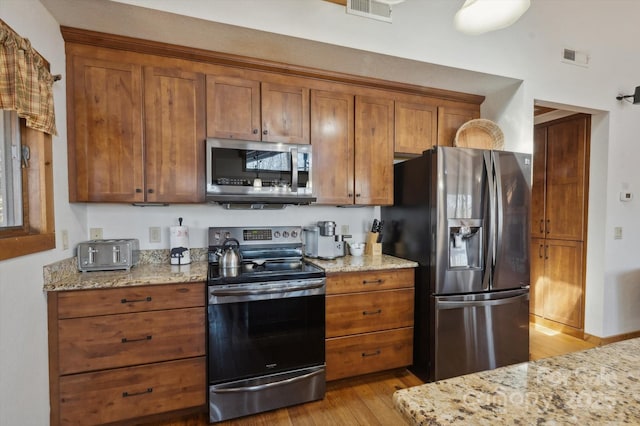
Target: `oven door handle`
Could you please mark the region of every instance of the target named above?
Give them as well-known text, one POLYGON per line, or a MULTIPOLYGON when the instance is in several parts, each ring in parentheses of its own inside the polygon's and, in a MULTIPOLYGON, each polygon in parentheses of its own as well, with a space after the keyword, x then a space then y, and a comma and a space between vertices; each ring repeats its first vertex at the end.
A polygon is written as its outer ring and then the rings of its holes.
POLYGON ((264 289, 249 290, 245 289, 233 290, 229 289, 221 290, 211 290, 211 295, 219 297, 232 296, 245 296, 269 294, 284 293, 305 290, 310 290, 323 287, 325 284, 324 279, 323 281, 300 285, 284 286, 272 287, 264 289))
POLYGON ((310 378, 317 375, 321 374, 325 371, 322 369, 303 375, 275 382, 260 385, 252 386, 241 387, 220 389, 213 389, 212 392, 217 393, 230 393, 251 392, 255 392, 292 383, 310 378))

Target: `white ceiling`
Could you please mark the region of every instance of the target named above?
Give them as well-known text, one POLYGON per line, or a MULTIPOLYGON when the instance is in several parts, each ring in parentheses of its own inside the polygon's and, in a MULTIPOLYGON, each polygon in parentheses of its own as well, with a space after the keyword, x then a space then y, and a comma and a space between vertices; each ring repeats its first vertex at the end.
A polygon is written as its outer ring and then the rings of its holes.
MULTIPOLYGON (((246 56, 356 75, 487 96, 519 85, 521 81, 516 79, 459 69, 319 42, 252 29, 105 0, 40 0, 60 25, 97 31, 246 56)), ((329 7, 336 7, 336 13, 344 13, 340 6, 328 3, 329 7)), ((224 2, 217 2, 218 7, 224 7, 224 2)))

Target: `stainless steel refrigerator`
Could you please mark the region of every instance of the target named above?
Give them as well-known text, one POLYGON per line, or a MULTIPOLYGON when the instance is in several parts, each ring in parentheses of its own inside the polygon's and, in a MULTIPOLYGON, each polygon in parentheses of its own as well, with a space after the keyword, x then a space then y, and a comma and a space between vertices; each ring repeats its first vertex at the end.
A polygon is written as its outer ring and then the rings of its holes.
POLYGON ((529 359, 529 221, 531 177, 531 156, 527 154, 499 151, 446 147, 436 147, 420 156, 394 165, 394 206, 382 207, 381 212, 387 232, 383 240, 383 253, 417 261, 413 370, 422 380, 433 381, 525 361, 529 359))

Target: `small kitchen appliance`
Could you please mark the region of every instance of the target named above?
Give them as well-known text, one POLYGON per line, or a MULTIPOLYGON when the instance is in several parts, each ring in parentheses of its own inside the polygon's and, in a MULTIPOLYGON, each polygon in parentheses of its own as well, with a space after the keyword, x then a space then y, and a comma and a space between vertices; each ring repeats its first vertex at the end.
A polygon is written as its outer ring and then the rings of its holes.
POLYGON ((303 259, 301 227, 293 226, 245 227, 209 228, 208 307, 207 311, 208 339, 209 422, 217 422, 323 398, 326 386, 325 359, 325 271, 303 259))
POLYGON ((123 270, 127 270, 137 264, 139 256, 139 240, 135 239, 97 239, 79 243, 77 249, 77 258, 78 270, 83 272, 92 271, 123 270))
POLYGON ((304 255, 311 258, 315 258, 331 260, 345 255, 345 244, 343 240, 344 236, 336 235, 335 232, 336 224, 332 221, 318 221, 317 225, 309 226, 305 226, 303 229, 304 255))

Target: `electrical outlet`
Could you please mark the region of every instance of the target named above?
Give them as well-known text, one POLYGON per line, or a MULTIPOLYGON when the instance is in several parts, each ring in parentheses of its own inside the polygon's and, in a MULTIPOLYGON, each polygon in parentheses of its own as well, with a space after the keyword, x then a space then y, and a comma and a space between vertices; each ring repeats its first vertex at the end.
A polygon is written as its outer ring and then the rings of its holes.
POLYGON ((349 233, 349 226, 347 225, 342 225, 341 228, 341 234, 344 235, 348 235, 349 233))
POLYGON ((89 235, 90 240, 95 240, 104 238, 103 237, 103 229, 101 228, 90 228, 90 237, 89 235))
POLYGON ((149 227, 149 242, 152 243, 160 243, 161 241, 161 228, 159 227, 149 227))
POLYGON ((63 250, 68 250, 69 248, 69 244, 68 229, 67 231, 66 229, 61 231, 62 246, 63 250))
POLYGON ((622 227, 615 227, 614 230, 614 239, 622 239, 622 227))

